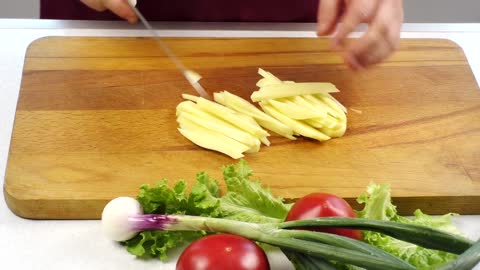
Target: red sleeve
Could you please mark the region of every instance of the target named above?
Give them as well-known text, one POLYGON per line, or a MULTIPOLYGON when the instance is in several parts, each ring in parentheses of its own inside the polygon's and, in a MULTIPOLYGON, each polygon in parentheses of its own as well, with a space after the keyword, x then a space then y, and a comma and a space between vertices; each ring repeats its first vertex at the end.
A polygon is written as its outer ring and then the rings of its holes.
MULTIPOLYGON (((198 21, 209 22, 213 21, 222 22, 315 22, 318 4, 318 0, 239 0, 235 1, 217 0, 138 0, 138 7, 147 18, 153 21, 198 21)), ((104 12, 97 12, 86 7, 78 0, 41 0, 41 18, 46 19, 81 20, 115 20, 119 19, 115 15, 108 11, 104 12)))

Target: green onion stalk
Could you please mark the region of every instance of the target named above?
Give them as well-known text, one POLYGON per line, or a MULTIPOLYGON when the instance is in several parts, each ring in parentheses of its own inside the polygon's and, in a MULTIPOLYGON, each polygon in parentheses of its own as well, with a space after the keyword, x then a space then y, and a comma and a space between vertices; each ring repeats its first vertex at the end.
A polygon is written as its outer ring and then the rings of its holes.
POLYGON ((403 261, 372 247, 368 249, 363 246, 358 245, 359 241, 339 236, 335 236, 327 233, 280 229, 278 223, 259 224, 225 219, 182 215, 167 215, 150 214, 146 215, 132 215, 127 219, 129 230, 137 232, 149 230, 184 231, 203 231, 233 234, 247 238, 251 240, 267 244, 281 248, 288 252, 293 252, 354 265, 370 269, 396 269, 400 270, 415 269, 415 268, 403 261), (340 237, 342 241, 336 242, 340 237))

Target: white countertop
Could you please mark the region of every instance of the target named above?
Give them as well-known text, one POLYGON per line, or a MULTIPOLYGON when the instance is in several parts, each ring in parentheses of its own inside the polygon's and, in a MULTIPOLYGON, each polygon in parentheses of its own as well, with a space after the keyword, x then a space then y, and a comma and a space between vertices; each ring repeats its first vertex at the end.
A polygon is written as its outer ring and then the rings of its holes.
MULTIPOLYGON (((174 262, 163 264, 156 260, 144 261, 136 259, 128 254, 122 247, 105 239, 101 233, 99 221, 60 221, 28 220, 17 217, 8 209, 3 198, 0 202, 0 268, 5 269, 157 269, 174 269, 174 262)), ((25 52, 28 45, 35 39, 46 36, 149 36, 148 32, 142 29, 140 25, 132 26, 122 22, 87 22, 20 20, 0 20, 0 166, 0 183, 3 187, 5 171, 17 100, 19 92, 25 52)), ((159 23, 154 26, 162 30, 160 34, 166 36, 253 37, 315 37, 314 24, 260 24, 244 23, 238 24, 216 23, 159 23)), ((478 83, 480 80, 480 24, 405 24, 402 30, 402 38, 445 38, 451 40, 462 46, 478 83)), ((458 227, 472 239, 480 239, 480 215, 454 218, 458 227)), ((269 253, 273 269, 293 269, 286 258, 281 253, 269 253)), ((480 270, 480 265, 474 269, 480 270)))

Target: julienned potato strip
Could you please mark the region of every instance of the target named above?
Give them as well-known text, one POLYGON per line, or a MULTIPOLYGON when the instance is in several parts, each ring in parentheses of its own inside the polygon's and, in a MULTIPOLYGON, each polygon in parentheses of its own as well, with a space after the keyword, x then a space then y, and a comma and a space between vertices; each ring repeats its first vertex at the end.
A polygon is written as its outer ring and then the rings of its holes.
POLYGON ((264 103, 260 103, 260 105, 265 112, 278 119, 284 123, 292 127, 294 131, 303 136, 307 137, 321 141, 326 141, 330 139, 330 137, 322 133, 316 129, 303 122, 290 118, 284 115, 274 108, 269 104, 264 103))
POLYGON ((245 153, 260 152, 260 143, 270 146, 269 131, 291 140, 296 140, 296 136, 302 136, 324 142, 332 138, 344 136, 347 126, 346 109, 341 103, 329 94, 340 91, 332 84, 327 82, 306 82, 282 81, 271 73, 260 68, 258 72, 262 77, 256 84, 260 89, 251 95, 252 101, 259 102, 260 109, 248 101, 227 91, 214 93, 214 101, 188 94, 181 94, 185 101, 177 106, 177 121, 181 128, 179 132, 185 137, 198 146, 225 154, 234 159, 242 158, 245 153))
POLYGON ((251 148, 257 148, 261 142, 256 138, 255 138, 249 134, 232 126, 227 123, 223 122, 216 123, 213 121, 209 121, 209 119, 199 118, 192 114, 186 112, 182 112, 178 117, 178 121, 182 124, 186 122, 198 123, 202 127, 211 130, 215 130, 219 133, 227 137, 231 135, 235 137, 237 141, 251 148))
POLYGON ((263 87, 258 91, 255 91, 251 96, 252 101, 256 102, 264 100, 275 99, 296 96, 300 95, 315 94, 323 94, 327 93, 340 92, 333 84, 329 83, 283 83, 281 84, 270 84, 263 87))
POLYGON ((248 146, 241 144, 234 140, 220 134, 211 131, 206 129, 192 129, 178 128, 179 132, 188 139, 199 146, 204 148, 221 152, 229 156, 234 159, 238 159, 244 156, 242 153, 247 151, 249 149, 248 146))
POLYGON ((284 115, 292 119, 299 120, 313 119, 312 118, 322 117, 324 114, 314 111, 316 110, 310 110, 307 106, 306 108, 298 105, 288 100, 283 100, 279 101, 274 99, 266 101, 276 109, 276 110, 280 112, 284 115))
POLYGON ((277 134, 295 141, 295 137, 293 137, 293 130, 289 127, 276 119, 265 113, 247 101, 237 96, 226 91, 222 91, 224 92, 215 93, 214 96, 215 101, 223 105, 239 112, 250 116, 254 118, 258 123, 262 127, 272 131, 277 134))
POLYGON ((240 129, 242 129, 250 133, 256 137, 260 138, 269 135, 266 131, 261 128, 252 121, 254 119, 246 119, 246 115, 240 115, 236 112, 224 106, 209 100, 203 98, 199 98, 197 102, 198 107, 203 110, 209 113, 213 114, 217 117, 223 119, 228 122, 236 126, 240 129))

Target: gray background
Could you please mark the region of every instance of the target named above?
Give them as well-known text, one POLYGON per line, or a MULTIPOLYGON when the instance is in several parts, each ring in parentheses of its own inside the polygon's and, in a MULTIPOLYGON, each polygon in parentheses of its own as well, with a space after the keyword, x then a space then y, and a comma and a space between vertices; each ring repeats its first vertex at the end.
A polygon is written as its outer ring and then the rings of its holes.
MULTIPOLYGON (((432 22, 443 23, 480 22, 480 0, 474 0, 405 0, 405 21, 412 23, 432 22)), ((0 18, 39 18, 39 0, 0 0, 0 18)))

